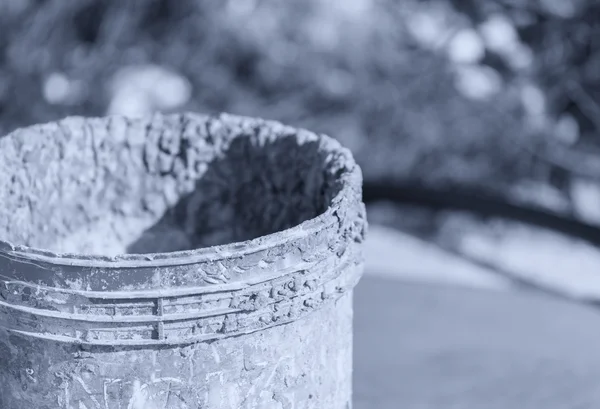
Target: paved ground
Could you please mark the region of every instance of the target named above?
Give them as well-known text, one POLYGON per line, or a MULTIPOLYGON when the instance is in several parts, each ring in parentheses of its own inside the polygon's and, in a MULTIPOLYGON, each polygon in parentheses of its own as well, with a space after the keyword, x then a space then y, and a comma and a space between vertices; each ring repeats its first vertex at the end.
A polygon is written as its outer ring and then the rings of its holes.
POLYGON ((370 225, 369 234, 364 246, 367 268, 366 274, 398 280, 431 283, 440 283, 478 288, 501 290, 508 290, 511 286, 509 281, 490 270, 453 255, 438 248, 432 244, 396 230, 379 225, 370 225))
POLYGON ((427 408, 511 409, 598 408, 600 402, 600 312, 574 304, 527 293, 488 290, 433 284, 412 283, 382 278, 372 271, 365 276, 357 288, 355 298, 355 409, 427 408))

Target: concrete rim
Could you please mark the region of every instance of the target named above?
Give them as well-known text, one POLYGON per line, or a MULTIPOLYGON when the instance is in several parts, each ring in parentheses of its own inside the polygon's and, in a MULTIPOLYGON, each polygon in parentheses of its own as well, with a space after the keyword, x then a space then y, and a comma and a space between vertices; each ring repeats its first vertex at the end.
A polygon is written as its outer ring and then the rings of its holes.
MULTIPOLYGON (((342 146, 338 141, 324 134, 317 134, 302 128, 293 128, 318 138, 321 147, 325 152, 339 155, 343 171, 339 175, 337 180, 343 185, 331 201, 325 212, 300 224, 287 229, 245 241, 181 251, 140 254, 122 254, 114 256, 91 255, 71 253, 56 253, 45 249, 16 244, 0 239, 0 255, 21 262, 41 262, 56 266, 69 266, 89 268, 122 268, 145 267, 161 267, 193 264, 201 262, 222 260, 232 253, 239 257, 294 240, 301 239, 339 222, 338 214, 345 215, 347 209, 357 205, 361 199, 350 193, 360 191, 362 187, 362 174, 350 151, 342 146)), ((20 137, 21 132, 26 131, 30 134, 43 135, 37 130, 57 122, 50 122, 15 130, 0 140, 0 145, 20 137)), ((255 118, 224 113, 216 116, 206 116, 205 120, 211 118, 234 124, 250 120, 257 120, 255 118)), ((100 120, 109 121, 112 116, 86 118, 74 116, 58 121, 59 124, 67 120, 100 120)), ((278 127, 285 126, 276 120, 261 120, 263 126, 278 127)), ((131 122, 149 122, 157 116, 167 116, 160 114, 137 119, 127 119, 131 122)), ((185 112, 177 115, 200 118, 205 116, 195 113, 185 112)))

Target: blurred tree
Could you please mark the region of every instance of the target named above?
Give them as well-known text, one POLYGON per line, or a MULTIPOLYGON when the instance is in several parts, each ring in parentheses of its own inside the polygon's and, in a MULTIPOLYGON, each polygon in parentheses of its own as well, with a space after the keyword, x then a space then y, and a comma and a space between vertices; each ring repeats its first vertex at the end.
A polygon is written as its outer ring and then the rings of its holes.
POLYGON ((599 55, 598 49, 599 8, 597 1, 459 0, 404 1, 401 6, 392 0, 332 2, 317 0, 298 2, 265 1, 125 0, 117 2, 105 0, 0 0, 0 133, 19 126, 56 119, 66 115, 104 115, 130 103, 138 106, 128 112, 183 109, 213 112, 223 110, 272 118, 334 135, 353 149, 369 180, 392 177, 439 186, 468 186, 510 195, 526 182, 551 183, 563 193, 570 172, 600 174, 600 166, 587 156, 585 162, 573 148, 592 150, 597 143, 599 55), (130 83, 151 82, 130 89, 133 94, 116 104, 115 84, 122 84, 123 78, 136 78, 130 83), (140 103, 138 99, 167 98, 165 84, 177 84, 188 97, 169 97, 172 103, 140 103), (563 139, 550 137, 559 129, 563 139))

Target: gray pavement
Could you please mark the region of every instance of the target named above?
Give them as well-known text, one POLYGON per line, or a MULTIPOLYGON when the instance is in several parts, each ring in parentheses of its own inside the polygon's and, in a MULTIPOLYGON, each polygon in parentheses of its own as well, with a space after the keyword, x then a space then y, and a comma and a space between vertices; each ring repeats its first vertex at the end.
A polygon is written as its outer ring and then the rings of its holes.
POLYGON ((600 407, 600 312, 583 306, 524 292, 477 290, 464 287, 409 283, 381 278, 374 274, 367 274, 358 286, 355 295, 355 334, 354 409, 385 409, 390 408, 439 409, 458 408, 481 409, 551 409, 560 408, 579 409, 600 407))

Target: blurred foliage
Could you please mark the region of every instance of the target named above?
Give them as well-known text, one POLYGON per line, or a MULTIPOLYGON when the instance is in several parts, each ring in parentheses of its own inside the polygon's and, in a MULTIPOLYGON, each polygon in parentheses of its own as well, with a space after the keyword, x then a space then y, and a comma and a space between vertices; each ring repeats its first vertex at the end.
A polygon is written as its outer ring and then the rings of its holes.
MULTIPOLYGON (((514 25, 520 41, 533 51, 532 65, 526 70, 511 70, 496 53, 490 52, 490 61, 500 62, 499 67, 511 80, 527 78, 536 83, 544 92, 547 112, 546 126, 537 130, 546 135, 552 135, 560 141, 565 128, 573 128, 576 135, 567 137, 566 143, 596 156, 599 151, 600 117, 600 2, 593 0, 539 0, 535 1, 517 0, 498 0, 493 2, 469 0, 450 0, 457 10, 468 17, 473 25, 481 25, 492 16, 503 15, 514 25)), ((586 158, 570 155, 568 151, 562 151, 549 159, 575 173, 600 179, 600 164, 590 157, 586 158)))
MULTIPOLYGON (((190 94, 185 103, 168 109, 216 112, 221 111, 272 118, 333 135, 354 150, 368 180, 392 176, 433 183, 468 185, 510 193, 532 181, 567 194, 565 183, 573 169, 555 159, 563 154, 539 156, 549 146, 572 149, 574 143, 592 146, 597 138, 598 75, 599 7, 596 1, 529 0, 447 0, 425 1, 357 0, 330 2, 324 0, 286 1, 110 0, 0 0, 0 132, 4 133, 16 127, 72 115, 105 115, 115 97, 114 81, 124 67, 159 66, 189 81, 190 94), (466 52, 483 42, 482 26, 499 15, 516 30, 521 60, 510 57, 510 52, 495 52, 485 43, 481 57, 466 52), (554 129, 568 129, 572 138, 568 144, 551 135, 554 129), (54 84, 65 92, 48 93, 54 84)), ((529 189, 530 200, 545 202, 529 189)))

